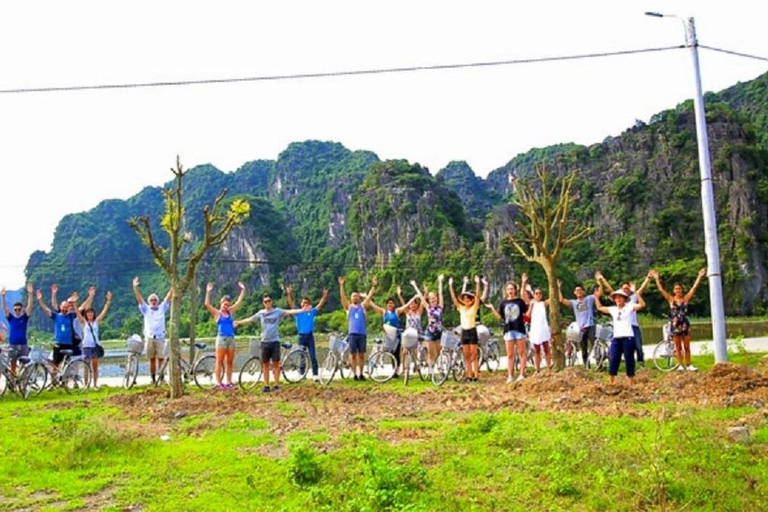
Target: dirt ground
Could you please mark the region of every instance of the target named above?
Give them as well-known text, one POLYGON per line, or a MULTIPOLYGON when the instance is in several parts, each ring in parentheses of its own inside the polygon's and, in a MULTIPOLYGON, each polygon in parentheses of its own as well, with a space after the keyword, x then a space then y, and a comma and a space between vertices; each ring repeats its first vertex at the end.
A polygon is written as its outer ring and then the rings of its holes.
POLYGON ((505 384, 505 373, 481 374, 482 380, 476 384, 447 383, 442 387, 421 387, 410 390, 392 384, 358 383, 341 386, 334 381, 327 389, 310 382, 284 386, 279 393, 264 395, 254 392, 212 390, 204 393, 194 393, 177 400, 169 400, 167 390, 150 388, 140 393, 115 395, 108 398, 107 402, 121 409, 129 419, 141 420, 145 434, 165 432, 182 427, 181 418, 201 416, 200 421, 186 423, 184 430, 192 434, 212 428, 228 420, 232 414, 241 413, 268 421, 272 432, 281 435, 297 430, 324 431, 334 434, 355 431, 376 431, 381 435, 402 439, 416 439, 429 433, 424 430, 403 428, 381 431, 379 425, 382 420, 428 419, 431 415, 448 411, 533 411, 588 412, 600 415, 648 416, 654 413, 648 408, 626 407, 630 404, 667 403, 708 406, 754 406, 756 411, 741 423, 763 422, 768 414, 768 360, 764 360, 756 369, 734 364, 719 365, 706 372, 673 372, 666 374, 641 370, 632 386, 626 385, 626 379, 620 376, 618 386, 609 386, 604 375, 575 367, 558 373, 544 372, 513 385, 505 384))

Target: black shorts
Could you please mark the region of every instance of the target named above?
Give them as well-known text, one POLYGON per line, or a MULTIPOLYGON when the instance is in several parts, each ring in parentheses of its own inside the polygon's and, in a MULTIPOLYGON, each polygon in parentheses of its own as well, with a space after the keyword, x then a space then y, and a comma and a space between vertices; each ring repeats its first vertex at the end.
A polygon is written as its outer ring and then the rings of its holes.
POLYGON ((261 359, 262 363, 273 362, 280 362, 281 350, 280 343, 278 340, 273 342, 261 342, 260 348, 261 352, 261 359))
POLYGON ((471 345, 478 345, 478 336, 476 327, 471 329, 466 330, 462 329, 461 342, 462 344, 471 345))
POLYGON ((71 345, 54 345, 53 350, 53 360, 54 364, 59 365, 63 360, 65 356, 60 352, 63 350, 70 350, 73 352, 72 357, 81 355, 81 350, 79 346, 71 345))

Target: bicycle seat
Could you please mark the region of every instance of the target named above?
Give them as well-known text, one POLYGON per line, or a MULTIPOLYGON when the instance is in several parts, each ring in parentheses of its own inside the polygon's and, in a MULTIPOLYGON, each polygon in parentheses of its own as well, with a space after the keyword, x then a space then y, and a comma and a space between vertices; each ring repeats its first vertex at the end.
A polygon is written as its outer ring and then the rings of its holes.
POLYGON ((383 339, 381 338, 374 338, 373 341, 374 344, 381 344, 383 343, 383 339))
POLYGON ((25 365, 30 363, 31 361, 30 357, 26 356, 22 356, 18 358, 18 362, 25 365))
POLYGON ((72 356, 74 353, 74 351, 70 349, 63 349, 65 350, 60 350, 59 353, 64 356, 72 356))
POLYGON ((281 343, 282 348, 287 349, 293 348, 292 347, 292 343, 288 342, 285 342, 281 343))
POLYGON ((200 350, 205 350, 207 346, 207 344, 202 342, 197 342, 194 344, 195 348, 196 348, 200 350))

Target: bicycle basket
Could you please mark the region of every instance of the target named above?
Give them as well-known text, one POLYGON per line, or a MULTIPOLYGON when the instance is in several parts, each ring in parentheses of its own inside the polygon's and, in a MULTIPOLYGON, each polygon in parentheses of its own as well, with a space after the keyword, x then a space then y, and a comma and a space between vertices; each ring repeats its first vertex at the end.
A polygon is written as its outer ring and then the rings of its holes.
POLYGON ((402 332, 402 340, 403 344, 406 349, 410 349, 415 348, 418 344, 419 337, 417 329, 409 328, 402 332))
POLYGON ((134 354, 139 355, 143 352, 144 346, 144 342, 139 336, 134 334, 127 339, 127 347, 128 351, 134 354))
POLYGON ((577 322, 571 322, 567 328, 566 333, 566 338, 570 341, 574 343, 580 342, 581 336, 581 332, 577 322))
POLYGON ((477 325, 476 329, 478 338, 478 343, 483 346, 486 346, 488 341, 490 337, 490 332, 488 328, 484 325, 477 325))
POLYGON ((460 344, 460 339, 455 336, 448 331, 444 331, 441 338, 441 346, 445 349, 452 350, 457 350, 460 344))
POLYGON ((32 347, 31 352, 30 350, 29 357, 31 362, 40 363, 45 362, 48 358, 49 352, 41 347, 32 347))
POLYGON ((342 338, 334 336, 330 336, 329 341, 329 350, 333 352, 342 353, 348 348, 348 344, 345 338, 342 338))
POLYGON ((613 329, 612 325, 608 324, 600 324, 596 326, 596 337, 601 340, 608 342, 613 339, 613 329))
POLYGON ((260 350, 260 341, 255 339, 251 339, 249 342, 249 352, 251 356, 251 357, 255 357, 260 356, 261 351, 260 350))

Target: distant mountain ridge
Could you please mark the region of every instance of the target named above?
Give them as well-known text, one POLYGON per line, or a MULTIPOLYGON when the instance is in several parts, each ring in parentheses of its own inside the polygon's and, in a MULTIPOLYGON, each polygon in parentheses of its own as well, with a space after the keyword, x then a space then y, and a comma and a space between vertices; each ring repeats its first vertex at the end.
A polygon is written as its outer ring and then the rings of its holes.
MULTIPOLYGON (((335 287, 337 275, 349 275, 351 286, 367 284, 366 275, 371 269, 381 276, 381 293, 393 293, 396 284, 406 285, 410 279, 433 280, 439 271, 458 276, 473 273, 489 276, 495 294, 505 281, 527 269, 535 278, 537 270, 511 254, 502 239, 513 228, 515 209, 508 205, 514 178, 527 176, 544 159, 556 173, 576 171, 579 201, 573 215, 581 222, 595 225, 594 235, 567 251, 563 264, 565 282, 587 280, 598 267, 614 281, 640 278, 652 264, 670 279, 679 279, 689 286, 704 260, 694 118, 689 101, 591 146, 559 144, 522 153, 481 179, 464 161, 453 161, 433 176, 421 166, 402 160, 382 161, 371 151, 352 151, 335 142, 308 141, 292 143, 274 160, 254 160, 227 174, 208 164, 194 167, 185 179, 184 197, 189 231, 200 236, 199 210, 225 187, 232 197, 247 197, 253 204, 252 216, 202 266, 199 283, 213 279, 222 290, 232 289, 238 278, 246 281, 251 289, 278 293, 283 283, 292 283, 297 290, 317 298, 323 286, 335 287)), ((768 74, 708 96, 707 111, 716 193, 728 313, 764 312, 768 293, 765 263, 768 250, 768 107, 765 97, 768 74)), ((148 187, 126 201, 106 200, 88 212, 66 215, 57 226, 51 251, 32 253, 25 272, 28 278, 44 286, 55 281, 65 290, 85 290, 90 283, 117 292, 109 324, 116 330, 136 316, 129 283, 134 274, 141 275, 143 291, 162 290, 167 286, 149 254, 126 223, 129 217, 146 214, 157 220, 163 208, 161 187, 148 187)), ((701 315, 707 313, 706 293, 700 292, 695 305, 701 315)), ((652 296, 652 310, 661 316, 664 306, 652 296)), ((36 326, 46 328, 48 322, 36 316, 36 326)))

